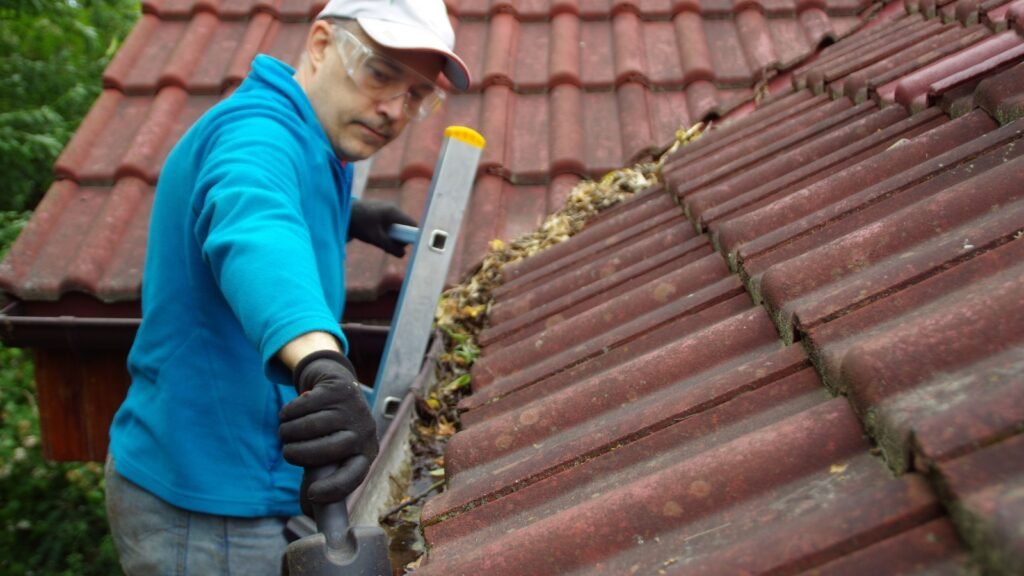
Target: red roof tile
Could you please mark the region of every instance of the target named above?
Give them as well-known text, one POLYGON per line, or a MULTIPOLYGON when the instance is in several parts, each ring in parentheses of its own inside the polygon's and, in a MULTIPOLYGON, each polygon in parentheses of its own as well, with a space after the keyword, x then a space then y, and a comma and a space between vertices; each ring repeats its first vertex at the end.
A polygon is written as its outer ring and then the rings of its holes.
POLYGON ((985 447, 938 467, 944 485, 953 501, 953 514, 962 524, 972 527, 963 537, 973 546, 990 559, 989 563, 1004 566, 1006 574, 1024 570, 1024 542, 1020 537, 1021 518, 1024 514, 1024 502, 1020 495, 1024 477, 1020 455, 1024 449, 1024 436, 1018 435, 1000 443, 985 447))
POLYGON ((915 111, 926 107, 928 97, 945 91, 956 85, 979 75, 985 75, 997 67, 1018 61, 1024 53, 1024 39, 1014 31, 1006 31, 934 63, 898 80, 893 88, 893 99, 915 111))
MULTIPOLYGON (((488 140, 452 274, 452 281, 473 266, 492 238, 510 238, 534 227, 544 216, 558 208, 579 177, 596 176, 654 152, 671 140, 675 129, 710 116, 721 115, 750 98, 757 83, 808 56, 823 42, 841 37, 860 25, 870 0, 766 0, 761 2, 642 0, 536 0, 522 1, 448 0, 458 44, 476 80, 468 93, 453 96, 443 112, 412 128, 377 155, 370 176, 368 196, 396 199, 414 212, 421 207, 445 126, 456 123, 477 128, 488 140)), ((129 177, 154 186, 167 152, 188 126, 243 79, 255 54, 268 53, 295 65, 309 23, 324 0, 146 0, 140 20, 102 77, 106 88, 55 166, 57 176, 66 181, 55 185, 51 195, 81 193, 88 203, 90 190, 115 190, 129 177)), ((79 244, 69 237, 65 244, 46 247, 61 257, 42 262, 41 246, 24 240, 14 246, 9 262, 0 266, 0 290, 25 300, 56 300, 72 289, 110 302, 137 301, 143 247, 115 243, 105 247, 111 254, 79 254, 79 244), (82 277, 75 269, 120 263, 82 277)), ((353 248, 348 273, 352 300, 371 300, 396 292, 405 267, 361 245, 353 248)), ((111 215, 126 221, 82 220, 80 213, 55 211, 32 226, 77 227, 82 235, 108 233, 86 227, 145 228, 149 196, 140 205, 111 215)), ((43 232, 54 244, 65 236, 43 232)))
POLYGON ((946 519, 938 519, 902 533, 818 567, 817 573, 841 576, 857 576, 867 574, 886 574, 899 575, 923 573, 957 575, 968 571, 969 561, 952 524, 946 519))
POLYGON ((1020 541, 1024 414, 1021 344, 1024 340, 1024 243, 1024 162, 1019 141, 1024 134, 1024 33, 1008 3, 963 1, 909 5, 909 14, 883 9, 878 21, 825 49, 812 62, 785 74, 793 83, 677 152, 663 167, 664 184, 623 203, 562 244, 508 268, 480 341, 484 350, 473 369, 473 394, 461 401, 463 427, 445 452, 446 491, 425 504, 424 521, 430 551, 418 574, 625 573, 962 573, 974 565, 993 573, 1019 573, 1024 567, 1020 541), (943 24, 939 13, 960 18, 943 24))

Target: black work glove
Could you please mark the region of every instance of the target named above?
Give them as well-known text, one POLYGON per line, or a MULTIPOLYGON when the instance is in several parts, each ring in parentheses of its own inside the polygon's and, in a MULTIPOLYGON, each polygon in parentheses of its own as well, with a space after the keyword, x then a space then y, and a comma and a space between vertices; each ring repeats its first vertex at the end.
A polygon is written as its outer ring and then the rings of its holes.
POLYGON ((358 487, 367 474, 371 463, 379 451, 375 422, 354 375, 354 371, 346 356, 334 351, 319 351, 302 358, 293 373, 293 382, 300 395, 282 408, 279 414, 280 421, 279 434, 283 443, 283 455, 286 461, 305 468, 301 497, 303 510, 309 515, 311 504, 324 504, 341 501, 358 487), (310 470, 322 467, 338 468, 316 481, 311 477, 310 470))
POLYGON ((405 256, 406 244, 392 239, 388 236, 388 229, 393 224, 402 224, 415 227, 418 223, 393 204, 386 202, 374 200, 354 200, 352 205, 351 214, 349 236, 378 247, 390 254, 397 257, 405 256))

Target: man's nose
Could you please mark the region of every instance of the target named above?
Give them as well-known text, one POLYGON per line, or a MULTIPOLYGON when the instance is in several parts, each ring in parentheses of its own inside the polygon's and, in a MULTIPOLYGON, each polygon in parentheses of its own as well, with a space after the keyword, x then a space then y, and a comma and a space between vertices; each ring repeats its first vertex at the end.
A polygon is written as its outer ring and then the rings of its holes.
POLYGON ((406 93, 402 94, 377 103, 377 112, 391 119, 396 120, 404 117, 405 113, 405 107, 406 93))

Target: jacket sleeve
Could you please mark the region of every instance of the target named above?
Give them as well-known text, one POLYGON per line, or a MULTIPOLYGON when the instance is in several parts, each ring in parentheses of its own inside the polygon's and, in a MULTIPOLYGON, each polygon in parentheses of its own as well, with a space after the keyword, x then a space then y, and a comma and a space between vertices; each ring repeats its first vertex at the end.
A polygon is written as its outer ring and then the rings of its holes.
POLYGON ((202 253, 221 292, 241 324, 248 339, 259 350, 267 376, 279 381, 279 363, 274 362, 276 353, 289 341, 302 334, 317 330, 333 333, 347 350, 347 344, 325 300, 309 230, 302 212, 301 195, 305 165, 302 159, 301 135, 276 119, 256 117, 242 119, 213 128, 198 153, 201 159, 192 204, 195 217, 194 233, 202 253))

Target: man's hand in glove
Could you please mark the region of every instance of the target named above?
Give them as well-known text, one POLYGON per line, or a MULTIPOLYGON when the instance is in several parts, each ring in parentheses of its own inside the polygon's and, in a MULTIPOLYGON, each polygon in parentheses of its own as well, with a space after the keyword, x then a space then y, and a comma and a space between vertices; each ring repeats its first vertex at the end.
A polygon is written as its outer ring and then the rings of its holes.
POLYGON ((353 238, 379 247, 393 256, 400 257, 405 255, 406 244, 392 239, 388 235, 389 227, 393 224, 401 224, 415 227, 418 223, 392 204, 382 201, 368 200, 355 200, 352 205, 349 236, 353 238))
POLYGON ((378 451, 375 422, 354 375, 354 370, 346 357, 339 352, 323 350, 309 354, 297 364, 293 373, 293 382, 300 395, 283 407, 279 414, 280 422, 279 434, 283 443, 283 456, 289 463, 306 468, 302 490, 303 510, 309 503, 322 504, 341 501, 361 483, 378 451), (317 480, 311 478, 309 470, 322 467, 337 467, 333 472, 317 480))

